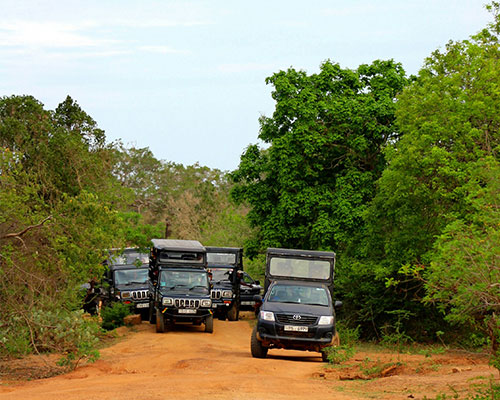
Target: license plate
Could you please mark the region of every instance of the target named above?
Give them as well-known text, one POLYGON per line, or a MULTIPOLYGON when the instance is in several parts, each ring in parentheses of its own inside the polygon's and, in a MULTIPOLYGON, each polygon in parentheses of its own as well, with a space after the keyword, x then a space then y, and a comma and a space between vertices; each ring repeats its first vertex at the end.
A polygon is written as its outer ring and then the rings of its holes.
POLYGON ((138 303, 137 305, 136 303, 136 308, 149 308, 149 303, 138 303))
POLYGON ((243 301, 242 300, 241 305, 255 305, 255 302, 253 301, 243 301))
POLYGON ((195 309, 180 309, 178 310, 179 314, 196 314, 197 310, 195 309))
POLYGON ((285 325, 284 327, 284 331, 304 332, 308 332, 308 327, 306 326, 299 326, 289 325, 285 325))

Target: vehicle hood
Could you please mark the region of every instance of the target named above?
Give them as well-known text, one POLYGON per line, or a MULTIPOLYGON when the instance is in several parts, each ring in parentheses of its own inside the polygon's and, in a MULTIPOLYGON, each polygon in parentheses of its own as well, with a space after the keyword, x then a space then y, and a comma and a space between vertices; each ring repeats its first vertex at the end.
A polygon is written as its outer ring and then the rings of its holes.
POLYGON ((174 290, 162 289, 160 291, 161 295, 165 297, 180 298, 187 298, 185 297, 194 298, 210 298, 210 293, 207 293, 199 291, 174 290))
POLYGON ((144 283, 140 284, 121 285, 117 285, 116 284, 115 289, 121 292, 124 291, 128 291, 145 290, 149 290, 148 285, 147 283, 144 283))
POLYGON ((242 285, 244 284, 240 285, 240 289, 241 293, 247 294, 249 293, 260 294, 262 287, 262 286, 254 284, 250 285, 242 285))
POLYGON ((213 284, 213 289, 232 290, 232 283, 229 281, 222 281, 220 282, 212 282, 213 284))
POLYGON ((271 311, 275 313, 298 314, 309 314, 318 316, 323 315, 333 315, 333 308, 329 306, 323 306, 289 303, 271 302, 265 301, 261 307, 261 311, 271 311))

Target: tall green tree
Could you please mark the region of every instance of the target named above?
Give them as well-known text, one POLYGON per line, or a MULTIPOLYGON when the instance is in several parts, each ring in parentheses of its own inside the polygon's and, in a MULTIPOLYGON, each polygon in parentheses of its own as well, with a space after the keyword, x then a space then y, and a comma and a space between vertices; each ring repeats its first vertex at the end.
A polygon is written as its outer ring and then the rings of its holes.
POLYGON ((237 201, 248 201, 251 208, 248 217, 252 226, 258 228, 257 233, 247 244, 250 253, 255 254, 263 248, 280 246, 310 249, 332 249, 338 251, 346 247, 352 236, 356 235, 363 223, 362 216, 375 191, 374 184, 384 169, 385 159, 382 150, 386 143, 396 138, 397 131, 394 125, 395 115, 395 97, 409 81, 400 63, 388 60, 360 66, 355 70, 345 69, 329 61, 323 63, 318 74, 307 75, 304 71, 292 69, 274 74, 265 81, 275 87, 272 96, 276 103, 273 117, 261 117, 259 138, 267 144, 265 150, 251 144, 242 156, 239 168, 231 175, 236 184, 231 194, 237 201))
MULTIPOLYGON (((429 282, 427 299, 449 304, 452 315, 462 314, 465 320, 475 320, 464 303, 463 291, 482 299, 481 284, 465 275, 484 274, 494 280, 498 275, 487 271, 497 268, 498 259, 487 254, 498 248, 494 243, 498 238, 491 229, 499 220, 498 208, 492 200, 498 178, 498 163, 500 155, 500 54, 499 50, 500 26, 498 3, 492 3, 494 22, 469 40, 448 43, 443 51, 436 50, 426 61, 416 80, 398 97, 396 117, 402 138, 386 150, 388 166, 379 181, 377 194, 367 213, 367 235, 359 248, 358 273, 367 280, 373 277, 380 281, 388 278, 394 295, 409 300, 405 303, 393 303, 393 307, 409 307, 410 301, 415 305, 425 294, 423 284, 405 273, 413 269, 427 271, 423 274, 429 282), (479 208, 477 195, 489 193, 489 203, 479 208), (473 242, 478 246, 476 251, 466 256, 473 242), (446 276, 441 286, 435 283, 446 276)), ((493 312, 498 314, 498 306, 485 307, 476 317, 482 318, 493 312)), ((418 321, 422 323, 424 315, 419 315, 418 321)))
POLYGON ((99 276, 102 269, 101 262, 106 248, 125 245, 124 222, 117 210, 122 201, 123 194, 111 172, 111 148, 104 144, 103 133, 83 110, 70 97, 55 111, 45 110, 42 104, 31 96, 12 96, 0 98, 0 353, 20 354, 35 351, 74 351, 87 345, 95 339, 85 327, 87 323, 81 319, 78 310, 81 298, 78 291, 82 283, 99 276))

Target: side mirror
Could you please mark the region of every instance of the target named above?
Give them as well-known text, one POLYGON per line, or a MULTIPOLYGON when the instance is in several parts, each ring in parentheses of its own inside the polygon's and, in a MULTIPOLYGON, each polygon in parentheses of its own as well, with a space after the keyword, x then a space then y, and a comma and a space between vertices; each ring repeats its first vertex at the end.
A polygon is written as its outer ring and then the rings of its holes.
POLYGON ((340 310, 343 306, 343 302, 338 300, 337 299, 334 303, 334 307, 336 310, 340 310))
POLYGON ((253 302, 254 300, 257 304, 258 303, 262 302, 262 296, 260 295, 254 295, 253 298, 253 302))

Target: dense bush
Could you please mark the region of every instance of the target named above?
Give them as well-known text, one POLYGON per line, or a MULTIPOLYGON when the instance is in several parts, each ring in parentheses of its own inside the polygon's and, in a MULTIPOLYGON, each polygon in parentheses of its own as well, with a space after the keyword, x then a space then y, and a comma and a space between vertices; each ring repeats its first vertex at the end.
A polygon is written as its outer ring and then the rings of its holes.
POLYGON ((124 325, 124 317, 131 314, 131 311, 129 305, 119 302, 115 302, 108 306, 103 308, 101 312, 102 322, 102 327, 107 330, 111 330, 124 325))

